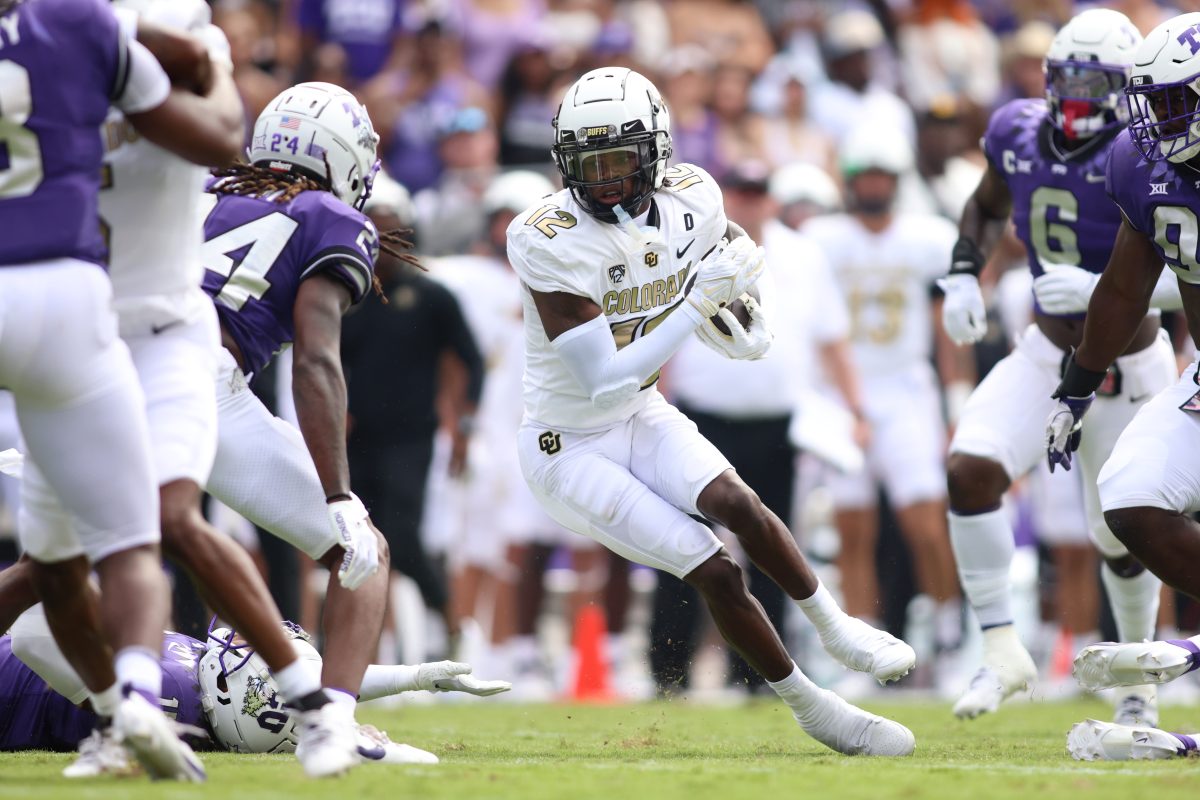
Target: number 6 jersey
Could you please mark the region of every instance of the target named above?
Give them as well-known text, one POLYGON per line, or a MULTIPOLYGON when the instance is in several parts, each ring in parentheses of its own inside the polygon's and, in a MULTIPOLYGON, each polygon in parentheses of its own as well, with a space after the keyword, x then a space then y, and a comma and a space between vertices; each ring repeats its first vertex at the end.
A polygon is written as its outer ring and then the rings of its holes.
POLYGON ((286 203, 278 203, 268 197, 219 194, 205 221, 201 259, 205 269, 203 288, 214 300, 222 326, 239 346, 247 374, 260 372, 277 352, 294 339, 293 309, 301 281, 321 271, 348 286, 354 303, 359 303, 372 286, 373 267, 378 254, 378 235, 371 220, 326 191, 304 191, 286 203))
POLYGON ((667 170, 663 187, 654 194, 650 209, 638 222, 657 231, 655 242, 647 244, 634 238, 623 226, 597 221, 579 206, 566 188, 550 196, 515 218, 508 228, 508 258, 521 280, 526 346, 526 367, 523 382, 526 419, 561 430, 592 431, 605 428, 638 412, 654 393, 655 374, 637 395, 616 408, 598 410, 559 358, 546 335, 529 289, 547 293, 560 292, 588 298, 599 306, 611 328, 618 349, 651 331, 683 301, 688 279, 696 263, 726 234, 727 225, 721 192, 714 179, 700 168, 682 163, 667 170))
MULTIPOLYGON (((1004 176, 1012 197, 1012 217, 1016 232, 1026 249, 1029 265, 1035 278, 1044 273, 1044 264, 1068 264, 1099 274, 1106 266, 1120 222, 1120 212, 1107 195, 1105 187, 1106 164, 1116 131, 1098 135, 1068 153, 1056 144, 1045 101, 1019 98, 1003 106, 993 114, 981 144, 993 168, 1004 176)), ((1084 314, 1064 315, 1081 319, 1084 314)))

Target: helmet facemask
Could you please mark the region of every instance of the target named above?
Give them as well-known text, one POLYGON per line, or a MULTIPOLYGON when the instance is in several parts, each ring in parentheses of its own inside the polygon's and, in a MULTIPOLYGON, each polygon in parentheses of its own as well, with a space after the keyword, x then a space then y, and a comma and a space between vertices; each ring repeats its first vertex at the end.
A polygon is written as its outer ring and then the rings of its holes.
POLYGON ((1132 85, 1126 90, 1131 120, 1129 128, 1132 140, 1143 157, 1150 162, 1166 160, 1176 163, 1183 163, 1196 156, 1200 149, 1200 77, 1193 76, 1181 82, 1132 85))
POLYGON ((1045 64, 1046 94, 1054 126, 1070 141, 1090 138, 1125 124, 1128 119, 1125 104, 1121 102, 1121 95, 1126 85, 1127 77, 1125 68, 1084 60, 1047 60, 1045 64))
POLYGON ((576 132, 560 131, 552 151, 556 165, 576 201, 592 216, 601 221, 616 224, 618 220, 614 208, 619 203, 630 216, 637 216, 642 207, 662 184, 666 161, 672 151, 667 133, 659 131, 639 131, 617 135, 617 125, 603 126, 604 135, 587 137, 587 129, 576 132), (617 196, 606 202, 602 189, 616 192, 617 196))

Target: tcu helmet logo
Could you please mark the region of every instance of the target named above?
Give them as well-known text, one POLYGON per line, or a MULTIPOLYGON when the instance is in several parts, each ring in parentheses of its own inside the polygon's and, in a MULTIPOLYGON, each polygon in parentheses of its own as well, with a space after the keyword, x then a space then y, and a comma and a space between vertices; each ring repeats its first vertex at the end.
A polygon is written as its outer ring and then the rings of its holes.
POLYGON ((544 453, 548 455, 552 455, 556 454, 562 449, 560 434, 552 431, 545 431, 539 435, 538 440, 539 449, 544 453))
POLYGON ((657 266, 659 258, 657 252, 650 251, 646 253, 644 257, 644 261, 647 267, 653 268, 657 266))
POLYGON ((1191 26, 1181 32, 1177 38, 1178 43, 1187 45, 1192 55, 1196 55, 1200 50, 1200 23, 1191 26))
POLYGON ((608 268, 608 275, 611 283, 618 283, 622 282, 626 272, 626 266, 623 264, 618 264, 608 268))

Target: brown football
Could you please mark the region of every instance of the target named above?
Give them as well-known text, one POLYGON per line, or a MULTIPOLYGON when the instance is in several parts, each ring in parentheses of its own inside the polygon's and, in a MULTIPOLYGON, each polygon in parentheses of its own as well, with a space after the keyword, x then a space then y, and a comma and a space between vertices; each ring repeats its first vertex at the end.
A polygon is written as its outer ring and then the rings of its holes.
MULTIPOLYGON (((745 330, 748 326, 750 321, 750 314, 743 299, 747 296, 753 296, 756 300, 759 299, 756 285, 752 287, 740 297, 729 304, 728 308, 745 330)), ((710 321, 723 335, 730 335, 730 331, 724 320, 719 316, 713 316, 710 321)))

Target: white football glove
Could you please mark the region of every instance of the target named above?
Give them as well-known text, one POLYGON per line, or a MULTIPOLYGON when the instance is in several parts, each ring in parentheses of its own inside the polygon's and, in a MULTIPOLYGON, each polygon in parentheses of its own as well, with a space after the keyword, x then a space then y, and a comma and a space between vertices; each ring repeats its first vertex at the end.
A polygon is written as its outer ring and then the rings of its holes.
POLYGON ((937 284, 945 294, 942 309, 942 318, 944 329, 951 340, 958 345, 974 344, 983 338, 987 330, 986 310, 977 278, 969 274, 961 273, 949 275, 938 280, 937 284))
POLYGON ((707 346, 728 358, 739 360, 758 360, 765 356, 773 341, 773 334, 770 328, 766 314, 761 304, 752 295, 744 294, 740 298, 745 304, 750 316, 748 329, 743 327, 729 308, 721 308, 717 314, 730 330, 730 334, 723 334, 711 320, 707 320, 697 328, 696 334, 707 346))
POLYGON ((742 236, 723 246, 719 245, 697 264, 698 276, 693 287, 687 295, 687 300, 700 311, 705 320, 717 315, 720 309, 742 295, 761 275, 765 266, 765 250, 747 236, 742 236))
POLYGON ((416 681, 418 688, 433 692, 461 692, 477 696, 490 696, 511 690, 511 683, 504 681, 482 681, 470 675, 472 668, 469 664, 449 661, 419 664, 416 681))
POLYGON ((342 586, 353 591, 370 578, 379 567, 377 535, 369 523, 369 514, 359 498, 351 492, 350 499, 329 502, 327 507, 330 520, 344 554, 337 576, 342 586))
POLYGON ((1044 274, 1036 278, 1033 283, 1033 291, 1039 307, 1045 312, 1051 314, 1068 314, 1086 312, 1090 297, 1100 277, 1099 273, 1093 273, 1076 266, 1063 264, 1043 264, 1044 274))

